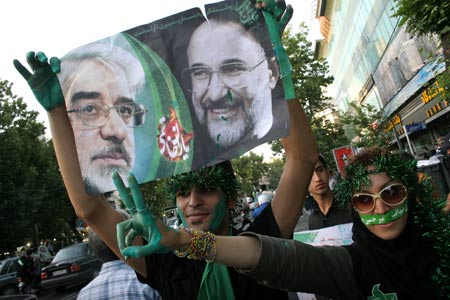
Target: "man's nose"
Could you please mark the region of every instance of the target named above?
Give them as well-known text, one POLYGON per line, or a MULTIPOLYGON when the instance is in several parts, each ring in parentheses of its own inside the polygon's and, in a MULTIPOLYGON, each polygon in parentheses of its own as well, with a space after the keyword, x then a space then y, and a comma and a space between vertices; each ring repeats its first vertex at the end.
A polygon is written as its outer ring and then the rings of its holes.
POLYGON ((206 96, 212 101, 217 101, 225 97, 229 88, 223 81, 218 72, 211 72, 210 76, 211 76, 206 96))
POLYGON ((320 181, 320 177, 316 171, 314 171, 312 176, 312 180, 315 181, 320 181))
POLYGON ((193 188, 190 193, 189 200, 189 206, 192 207, 198 207, 203 205, 203 199, 201 195, 193 188))
POLYGON ((115 109, 111 109, 106 123, 100 130, 102 138, 106 140, 113 140, 117 143, 120 143, 127 137, 128 133, 127 128, 121 117, 115 109))

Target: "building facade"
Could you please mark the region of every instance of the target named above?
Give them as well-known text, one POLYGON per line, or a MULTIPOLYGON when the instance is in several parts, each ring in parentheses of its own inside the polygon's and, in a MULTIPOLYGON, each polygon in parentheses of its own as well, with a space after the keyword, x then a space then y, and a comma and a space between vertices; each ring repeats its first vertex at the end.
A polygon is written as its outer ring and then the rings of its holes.
POLYGON ((330 72, 336 79, 327 92, 340 111, 347 111, 351 102, 370 104, 383 111, 388 120, 384 129, 392 133, 392 147, 406 150, 420 158, 426 152, 432 149, 437 138, 450 132, 450 106, 442 87, 436 77, 445 70, 445 65, 442 61, 442 50, 439 46, 439 40, 431 36, 425 37, 412 35, 399 26, 399 19, 394 17, 394 0, 316 0, 314 4, 321 35, 316 44, 316 56, 327 58, 330 68, 330 72))

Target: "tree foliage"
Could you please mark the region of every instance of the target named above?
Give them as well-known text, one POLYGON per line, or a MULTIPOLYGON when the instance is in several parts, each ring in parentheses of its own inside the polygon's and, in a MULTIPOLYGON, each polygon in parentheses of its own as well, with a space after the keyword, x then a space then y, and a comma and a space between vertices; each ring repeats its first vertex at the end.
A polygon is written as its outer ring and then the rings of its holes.
POLYGON ((22 98, 14 95, 9 82, 0 80, 0 219, 0 250, 14 251, 19 246, 31 241, 35 246, 38 239, 67 238, 73 235, 73 228, 75 224, 75 215, 67 196, 58 168, 52 144, 44 138, 44 125, 37 121, 38 112, 29 111, 22 98))
MULTIPOLYGON (((293 76, 296 94, 301 102, 305 112, 309 119, 313 133, 316 138, 320 152, 325 155, 327 161, 333 161, 332 150, 349 144, 342 125, 333 122, 327 117, 336 113, 334 107, 331 103, 329 98, 324 93, 326 87, 332 83, 334 79, 329 73, 329 66, 324 58, 316 59, 312 48, 312 44, 308 39, 308 29, 303 22, 296 33, 292 33, 290 29, 286 30, 283 36, 283 43, 289 56, 293 70, 293 76), (327 116, 322 113, 326 110, 330 111, 327 116)), ((276 154, 282 153, 282 145, 278 140, 271 143, 273 153, 276 154)))
POLYGON ((340 121, 348 127, 348 131, 355 137, 352 141, 352 145, 358 148, 360 147, 379 146, 388 146, 391 139, 391 133, 386 131, 383 125, 386 120, 381 110, 377 110, 373 105, 367 104, 358 104, 351 101, 349 110, 343 113, 340 113, 340 121))
POLYGON ((400 25, 405 25, 408 31, 421 35, 434 34, 438 35, 441 39, 442 44, 446 61, 450 61, 450 1, 434 0, 396 0, 396 6, 394 16, 400 17, 400 25))
POLYGON ((275 159, 268 163, 267 162, 268 170, 266 176, 268 180, 269 183, 268 188, 270 190, 275 190, 279 187, 278 186, 284 167, 284 161, 281 159, 275 159))
POLYGON ((165 182, 170 178, 164 178, 158 180, 149 182, 141 185, 141 189, 143 193, 144 198, 149 206, 150 210, 157 216, 162 216, 164 210, 175 207, 175 199, 170 199, 165 189, 165 182))
POLYGON ((240 196, 251 196, 255 190, 259 185, 259 180, 268 172, 268 168, 267 164, 263 160, 263 156, 255 154, 254 152, 249 152, 249 154, 236 158, 232 160, 232 164, 236 174, 238 181, 240 185, 240 196))

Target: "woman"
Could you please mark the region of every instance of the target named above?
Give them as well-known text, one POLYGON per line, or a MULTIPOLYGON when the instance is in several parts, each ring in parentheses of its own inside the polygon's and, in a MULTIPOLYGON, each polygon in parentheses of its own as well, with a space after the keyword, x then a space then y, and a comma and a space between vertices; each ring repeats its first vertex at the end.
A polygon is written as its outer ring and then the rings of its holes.
MULTIPOLYGON (((173 249, 180 256, 196 259, 212 260, 236 268, 241 272, 267 285, 285 290, 315 293, 335 299, 445 299, 449 294, 449 218, 440 212, 445 202, 435 201, 431 196, 431 187, 428 180, 418 181, 415 160, 403 154, 394 154, 380 148, 370 148, 352 157, 346 169, 346 176, 336 185, 336 195, 343 202, 350 200, 353 208, 353 245, 341 247, 332 246, 315 247, 291 240, 278 239, 249 233, 236 237, 221 237, 205 232, 188 230, 174 231, 154 219, 147 210, 126 225, 127 229, 136 227, 142 219, 146 219, 145 226, 153 230, 146 237, 149 242, 145 251, 156 252, 163 248, 173 249)), ((123 230, 118 232, 120 246, 123 256, 136 256, 138 248, 125 246, 123 230)), ((123 197, 127 194, 124 186, 119 182, 118 188, 123 197)), ((143 207, 134 199, 136 207, 143 207)))

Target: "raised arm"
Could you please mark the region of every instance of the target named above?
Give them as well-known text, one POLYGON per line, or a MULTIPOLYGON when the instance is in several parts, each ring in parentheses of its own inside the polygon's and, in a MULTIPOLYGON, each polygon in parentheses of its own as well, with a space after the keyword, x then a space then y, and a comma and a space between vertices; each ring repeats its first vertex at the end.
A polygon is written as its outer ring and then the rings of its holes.
POLYGON ((294 87, 292 79, 292 69, 289 59, 281 42, 281 36, 284 29, 292 15, 293 11, 291 6, 286 6, 284 0, 277 1, 273 0, 266 0, 262 1, 257 1, 257 7, 263 8, 263 12, 272 42, 280 70, 285 96, 288 101, 288 106, 290 118, 290 135, 282 140, 286 155, 286 162, 272 206, 273 213, 281 232, 283 238, 291 238, 294 229, 300 216, 304 203, 306 199, 306 195, 315 164, 318 158, 318 148, 307 118, 299 102, 295 97, 294 87))
MULTIPOLYGON (((93 196, 86 193, 84 188, 78 159, 73 131, 66 111, 64 98, 56 74, 60 69, 59 59, 55 58, 48 60, 44 53, 40 52, 36 53, 30 51, 27 55, 27 61, 33 72, 29 72, 18 60, 14 60, 14 65, 19 72, 26 80, 40 104, 47 110, 54 146, 59 167, 71 202, 78 217, 84 220, 116 254, 120 255, 116 237, 116 224, 124 220, 123 216, 112 208, 106 201, 103 195, 93 196)), ((146 277, 144 260, 131 260, 127 263, 140 273, 146 277)))

